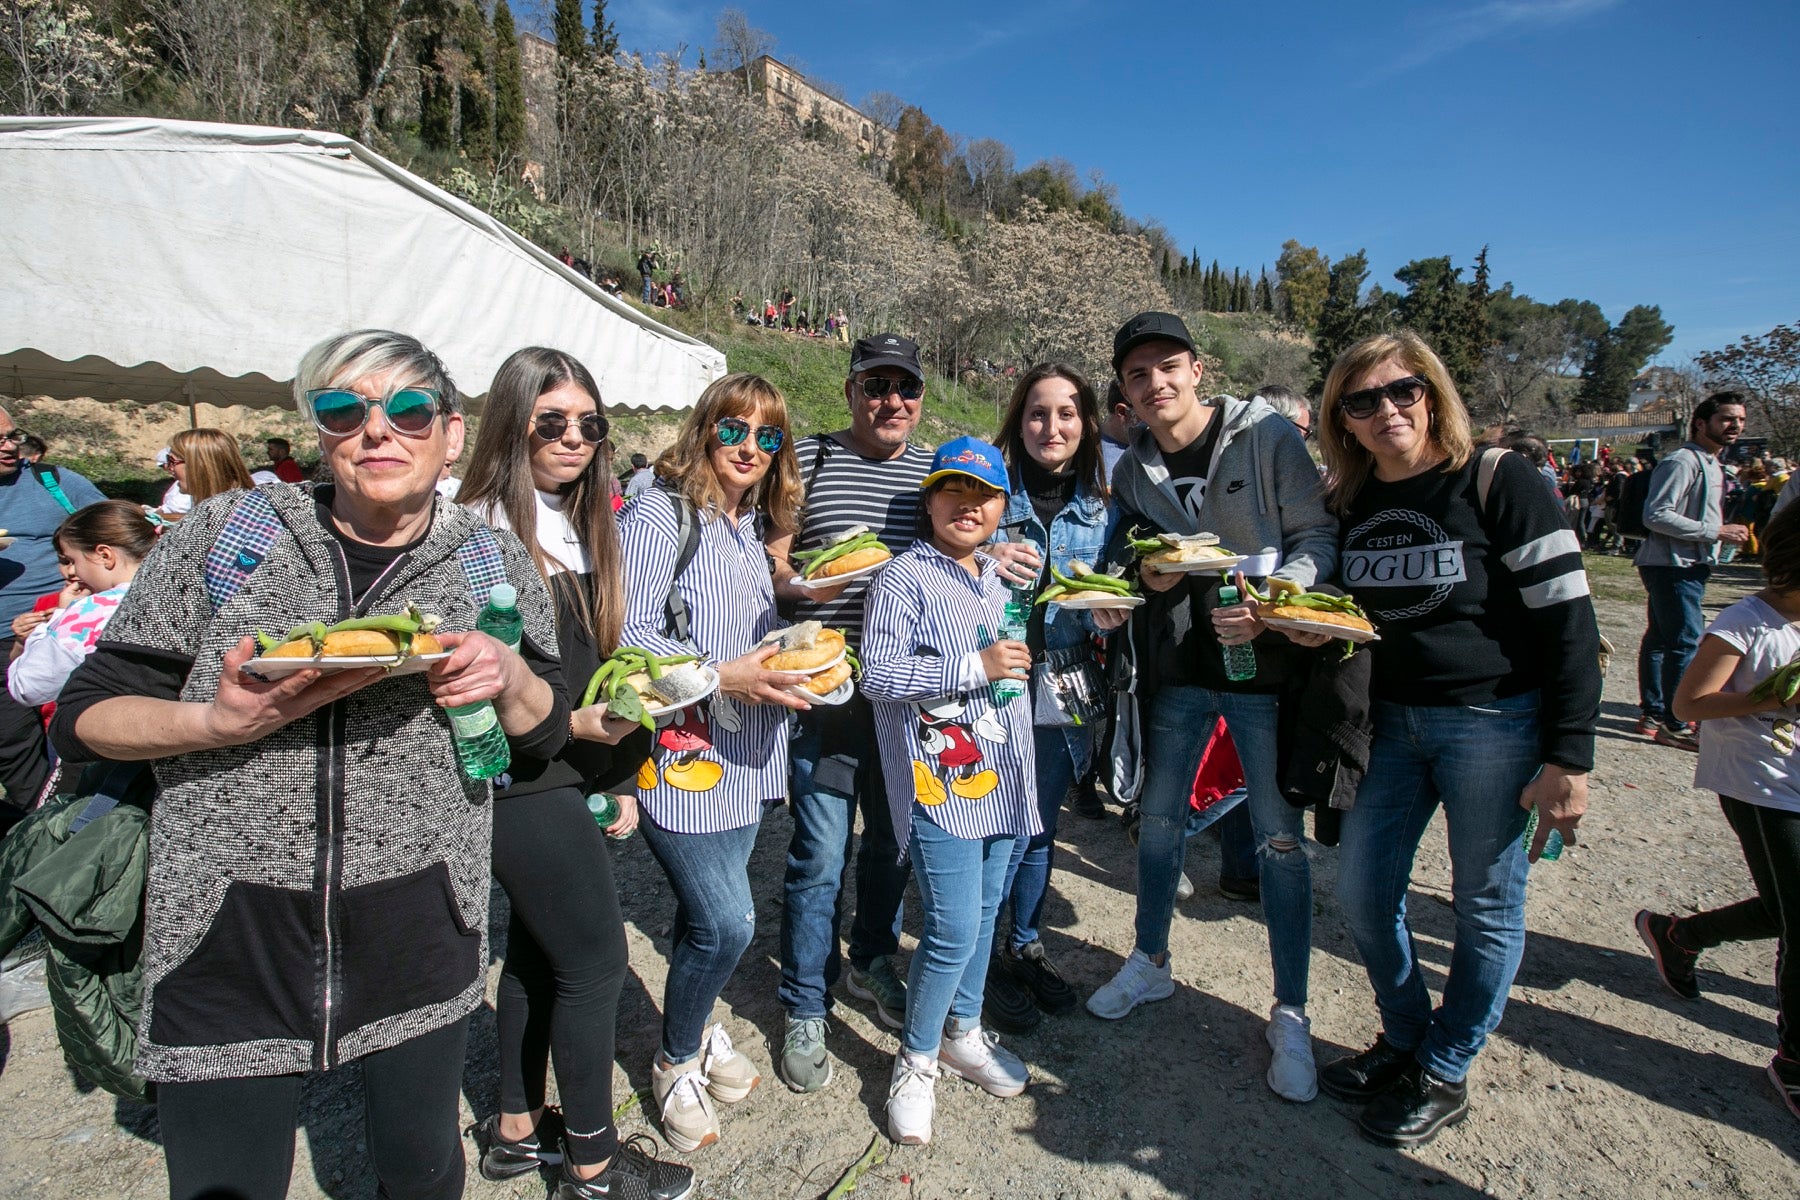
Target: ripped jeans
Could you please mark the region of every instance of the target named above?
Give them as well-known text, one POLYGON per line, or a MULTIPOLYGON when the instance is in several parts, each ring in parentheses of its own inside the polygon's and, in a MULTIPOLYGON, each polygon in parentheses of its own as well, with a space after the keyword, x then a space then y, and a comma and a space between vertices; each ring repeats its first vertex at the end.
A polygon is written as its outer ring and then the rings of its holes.
POLYGON ((667 876, 676 898, 668 972, 663 1000, 661 1051, 668 1064, 681 1064, 697 1057, 717 998, 752 941, 755 929, 754 902, 748 876, 748 865, 760 824, 714 833, 686 834, 663 830, 646 817, 640 825, 647 844, 667 876))
POLYGON ((1276 1002, 1284 1005, 1305 1006, 1311 943, 1312 889, 1302 810, 1287 803, 1277 787, 1277 697, 1272 694, 1224 692, 1198 686, 1168 686, 1147 698, 1143 737, 1146 772, 1140 802, 1136 947, 1153 958, 1167 949, 1178 878, 1184 862, 1187 819, 1194 782, 1205 740, 1195 732, 1210 729, 1216 716, 1225 719, 1245 770, 1249 813, 1257 845, 1261 897, 1269 936, 1276 1002))

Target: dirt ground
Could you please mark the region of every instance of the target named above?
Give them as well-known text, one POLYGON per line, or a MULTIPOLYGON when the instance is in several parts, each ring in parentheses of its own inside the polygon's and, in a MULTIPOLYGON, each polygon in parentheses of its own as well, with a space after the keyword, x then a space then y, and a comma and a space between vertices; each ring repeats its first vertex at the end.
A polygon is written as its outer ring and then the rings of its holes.
MULTIPOLYGON (((1609 670, 1591 807, 1580 845, 1533 871, 1526 956, 1504 1022, 1472 1072, 1470 1119, 1417 1153, 1378 1150, 1355 1134, 1352 1108, 1324 1097, 1304 1106, 1279 1101, 1263 1083, 1270 974, 1259 910, 1217 896, 1217 847, 1204 837, 1191 842, 1188 869, 1199 891, 1180 907, 1172 935, 1176 996, 1109 1024, 1078 1010, 1008 1042, 1032 1066, 1033 1084, 1021 1098, 999 1101, 954 1078, 939 1083, 935 1144, 913 1149, 877 1144, 886 1159, 863 1174, 856 1195, 873 1200, 950 1197, 1405 1196, 1774 1198, 1800 1196, 1800 1132, 1761 1074, 1773 1043, 1773 943, 1723 947, 1702 961, 1703 1001, 1684 1003, 1662 991, 1630 922, 1638 907, 1686 910, 1738 899, 1750 882, 1713 797, 1690 788, 1692 758, 1634 736, 1635 657, 1621 653, 1609 670)), ((154 1113, 81 1086, 63 1065, 46 1011, 0 1030, 0 1196, 53 1200, 166 1195, 154 1113)), ((691 1157, 702 1197, 820 1198, 864 1152, 879 1129, 895 1037, 852 1002, 840 1004, 829 1036, 840 1067, 830 1087, 810 1097, 791 1094, 766 1070, 764 1086, 723 1114, 723 1141, 691 1157)), ((1112 976, 1130 945, 1135 860, 1119 823, 1064 816, 1044 935, 1052 957, 1084 995, 1112 976)), ((619 1015, 618 1097, 648 1086, 673 902, 640 839, 617 851, 634 970, 619 1015)), ((768 816, 752 866, 759 903, 757 937, 719 1007, 739 1047, 767 1069, 779 1050, 782 1014, 775 1000, 783 857, 791 826, 784 809, 768 816)), ((1319 1060, 1366 1045, 1376 1030, 1373 1000, 1335 902, 1335 851, 1320 849, 1315 865, 1316 920, 1310 1009, 1319 1060)), ((292 1195, 357 1200, 375 1195, 364 1157, 355 1069, 309 1084, 292 1195)), ((1436 983, 1447 966, 1452 925, 1441 827, 1423 844, 1411 901, 1421 952, 1436 983)), ((496 1091, 493 1012, 478 1014, 465 1076, 466 1112, 491 1112, 496 1091)), ((1602 627, 1618 647, 1635 648, 1642 618, 1625 576, 1601 603, 1602 627)), ((471 1171, 470 1197, 543 1197, 541 1179, 489 1185, 471 1171)), ((1752 576, 1741 569, 1716 575, 1709 609, 1742 595, 1752 576)), ((621 1119, 623 1133, 655 1128, 640 1106, 621 1119)), ((495 892, 493 931, 503 937, 504 896, 495 892)))

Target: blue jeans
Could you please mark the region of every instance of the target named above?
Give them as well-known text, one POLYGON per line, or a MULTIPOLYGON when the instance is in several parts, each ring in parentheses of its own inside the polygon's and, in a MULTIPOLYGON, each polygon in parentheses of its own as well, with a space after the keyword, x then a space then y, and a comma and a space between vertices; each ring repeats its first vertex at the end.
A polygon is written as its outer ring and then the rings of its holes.
POLYGON ((1067 734, 1063 728, 1035 727, 1034 733, 1038 807, 1043 830, 1030 838, 1018 838, 1002 892, 1003 904, 1010 899, 1012 910, 1011 945, 1015 950, 1039 939, 1038 929, 1052 867, 1057 816, 1074 777, 1074 761, 1069 749, 1067 734))
POLYGON ((672 945, 663 1001, 662 1054, 669 1064, 680 1064, 696 1058, 716 1001, 753 939, 756 915, 747 870, 759 827, 758 823, 719 833, 685 834, 663 830, 647 819, 640 823, 647 844, 663 869, 678 900, 671 933, 672 945))
MULTIPOLYGON (((1247 803, 1237 802, 1216 821, 1220 836, 1220 875, 1222 879, 1247 879, 1257 877, 1256 842, 1247 803)), ((1222 804, 1232 803, 1229 797, 1217 803, 1222 804)))
POLYGON ((923 912, 923 930, 909 970, 903 1046, 914 1053, 935 1056, 948 1020, 960 1032, 979 1023, 995 923, 1017 838, 1009 836, 966 841, 937 827, 914 805, 909 853, 919 886, 923 912))
POLYGON ((1190 799, 1207 731, 1218 716, 1226 720, 1245 770, 1251 824, 1257 841, 1261 898, 1269 935, 1276 1001, 1282 1005, 1306 1005, 1312 911, 1310 863, 1304 841, 1303 811, 1287 803, 1277 785, 1277 697, 1271 694, 1234 693, 1193 686, 1162 687, 1148 698, 1144 731, 1145 779, 1141 797, 1136 922, 1136 947, 1152 958, 1166 951, 1179 873, 1184 861, 1190 799))
POLYGON ((1692 567, 1638 567, 1647 595, 1647 625, 1639 649, 1638 676, 1641 712, 1669 724, 1675 722, 1670 707, 1680 679, 1699 646, 1704 627, 1702 599, 1711 567, 1703 565, 1692 567))
POLYGON ((641 275, 641 297, 642 303, 649 305, 652 301, 652 296, 653 284, 651 275, 641 275))
POLYGON ((1376 994, 1384 1035, 1397 1048, 1414 1049, 1425 1068, 1444 1080, 1460 1081, 1499 1020, 1524 950, 1527 858, 1521 843, 1528 813, 1517 804, 1522 792, 1541 767, 1537 692, 1474 707, 1424 707, 1376 701, 1374 738, 1369 765, 1353 808, 1344 813, 1339 858, 1339 900, 1376 994), (1438 805, 1445 810, 1451 864, 1455 938, 1441 1005, 1434 1011, 1407 919, 1407 892, 1417 847, 1438 805))
POLYGON ((842 971, 838 940, 845 913, 844 878, 855 834, 855 816, 860 809, 864 833, 856 857, 856 909, 849 940, 850 961, 860 968, 876 957, 897 954, 908 870, 895 841, 871 712, 860 697, 835 714, 818 710, 802 715, 791 750, 792 784, 790 805, 794 824, 785 873, 778 999, 797 1018, 824 1017, 828 993, 842 971))

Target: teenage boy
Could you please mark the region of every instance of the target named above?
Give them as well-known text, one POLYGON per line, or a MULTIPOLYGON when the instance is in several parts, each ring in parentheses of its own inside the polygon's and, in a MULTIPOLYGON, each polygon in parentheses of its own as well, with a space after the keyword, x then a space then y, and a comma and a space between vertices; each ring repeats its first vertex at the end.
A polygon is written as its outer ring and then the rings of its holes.
MULTIPOLYGON (((897 952, 907 869, 899 860, 876 741, 872 711, 859 692, 843 707, 816 706, 800 715, 791 753, 790 803, 794 826, 785 875, 779 998, 789 1015, 778 1073, 792 1090, 809 1093, 825 1086, 833 1071, 825 1046, 828 990, 840 973, 841 893, 859 810, 864 833, 856 861, 856 904, 849 942, 848 993, 873 1004, 881 1021, 897 1031, 903 1027, 907 991, 890 958, 897 952)), ((932 454, 909 441, 920 418, 925 385, 916 342, 885 332, 854 342, 845 392, 851 424, 838 432, 801 438, 794 447, 807 497, 797 533, 769 538, 777 595, 799 620, 813 619, 844 630, 850 646, 860 645, 868 578, 831 588, 801 589, 788 582, 798 574, 789 558, 794 549, 816 547, 856 525, 873 530, 897 558, 918 538, 921 511, 920 486, 931 467, 932 454)))
MULTIPOLYGON (((1245 643, 1255 634, 1255 615, 1247 604, 1220 605, 1215 573, 1164 574, 1146 570, 1141 573, 1149 601, 1130 621, 1142 718, 1145 771, 1142 789, 1135 947, 1117 975, 1088 1000, 1089 1012, 1106 1019, 1123 1019, 1135 1006, 1173 995, 1167 938, 1184 857, 1186 817, 1203 741, 1193 735, 1224 717, 1243 763, 1259 857, 1260 894, 1270 938, 1275 998, 1266 1035, 1273 1053, 1268 1085, 1286 1100, 1307 1101, 1317 1094, 1306 1002, 1312 902, 1301 810, 1288 804, 1277 786, 1277 697, 1285 648, 1266 638, 1257 644, 1258 672, 1250 681, 1226 678, 1221 647, 1245 643)), ((1216 533, 1223 548, 1249 556, 1239 570, 1258 580, 1275 575, 1305 588, 1334 575, 1338 524, 1325 510, 1318 474, 1294 425, 1262 401, 1221 396, 1204 405, 1197 394, 1202 372, 1189 331, 1176 315, 1148 311, 1130 319, 1115 335, 1113 362, 1121 389, 1144 426, 1135 433, 1112 478, 1120 532, 1216 533)), ((1100 624, 1116 624, 1122 614, 1095 611, 1100 624)))

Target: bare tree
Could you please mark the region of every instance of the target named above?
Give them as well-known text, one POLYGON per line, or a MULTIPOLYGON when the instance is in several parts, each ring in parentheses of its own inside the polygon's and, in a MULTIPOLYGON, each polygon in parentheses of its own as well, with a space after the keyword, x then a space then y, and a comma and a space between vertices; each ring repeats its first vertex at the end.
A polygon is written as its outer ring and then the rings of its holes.
POLYGON ((749 66, 759 58, 772 52, 777 40, 766 31, 751 25, 745 13, 737 8, 726 8, 718 15, 716 26, 717 47, 716 52, 728 71, 743 70, 746 96, 752 91, 749 66))
POLYGON ((1014 153, 1004 143, 992 138, 980 138, 969 142, 964 154, 969 176, 971 193, 978 200, 984 217, 991 215, 1004 191, 1009 188, 1015 168, 1014 153))
POLYGON ((892 132, 898 129, 900 118, 907 106, 903 100, 893 93, 886 91, 875 91, 868 94, 863 100, 860 111, 886 129, 892 132))

